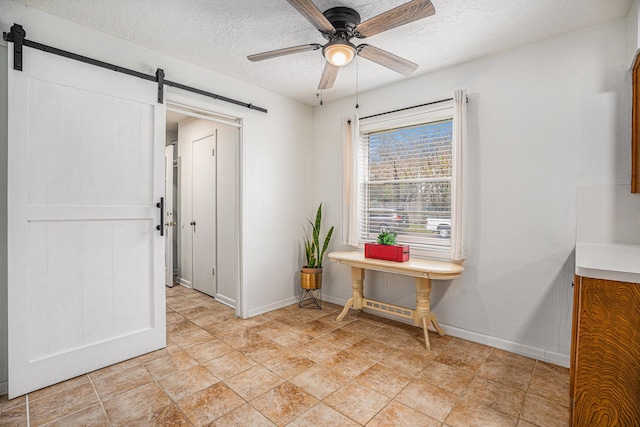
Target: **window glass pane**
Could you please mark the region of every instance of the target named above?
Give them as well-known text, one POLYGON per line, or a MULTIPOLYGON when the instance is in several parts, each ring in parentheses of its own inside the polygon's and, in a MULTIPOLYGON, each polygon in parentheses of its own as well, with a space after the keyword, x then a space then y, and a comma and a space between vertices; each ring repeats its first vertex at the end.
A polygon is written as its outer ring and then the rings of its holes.
POLYGON ((450 241, 452 155, 452 119, 415 125, 387 130, 364 133, 360 161, 361 228, 360 232, 362 241, 374 241, 382 228, 398 231, 398 242, 420 247, 449 247, 450 241))

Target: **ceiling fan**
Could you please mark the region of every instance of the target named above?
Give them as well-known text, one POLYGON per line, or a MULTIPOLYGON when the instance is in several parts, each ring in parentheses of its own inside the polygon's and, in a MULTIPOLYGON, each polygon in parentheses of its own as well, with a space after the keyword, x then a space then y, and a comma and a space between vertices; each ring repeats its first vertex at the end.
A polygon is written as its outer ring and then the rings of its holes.
POLYGON ((319 31, 328 42, 323 45, 315 43, 274 50, 247 56, 250 61, 259 61, 286 55, 321 49, 323 54, 327 61, 322 74, 318 89, 322 90, 332 88, 336 79, 340 67, 348 64, 357 55, 386 67, 401 74, 408 75, 412 73, 418 68, 417 64, 375 47, 367 44, 354 45, 350 42, 352 38, 366 38, 383 32, 435 14, 435 9, 430 0, 413 0, 381 14, 362 22, 359 13, 354 9, 347 7, 333 7, 322 13, 311 0, 286 0, 319 31))

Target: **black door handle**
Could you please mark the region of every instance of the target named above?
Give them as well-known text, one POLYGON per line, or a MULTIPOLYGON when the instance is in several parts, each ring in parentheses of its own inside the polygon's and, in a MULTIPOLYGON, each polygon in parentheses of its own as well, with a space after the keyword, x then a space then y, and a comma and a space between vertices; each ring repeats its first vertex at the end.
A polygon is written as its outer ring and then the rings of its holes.
POLYGON ((160 209, 160 224, 156 226, 156 230, 159 230, 161 236, 164 236, 164 227, 163 223, 164 213, 164 197, 161 197, 160 200, 161 201, 156 204, 156 207, 160 209))

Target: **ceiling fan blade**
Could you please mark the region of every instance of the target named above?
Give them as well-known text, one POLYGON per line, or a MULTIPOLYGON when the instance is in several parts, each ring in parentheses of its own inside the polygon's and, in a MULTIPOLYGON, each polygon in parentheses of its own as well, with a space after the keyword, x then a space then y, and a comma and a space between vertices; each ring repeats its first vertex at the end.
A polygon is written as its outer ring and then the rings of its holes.
POLYGON ((284 48, 266 52, 250 55, 246 58, 253 62, 264 60, 286 55, 293 54, 320 49, 323 46, 319 44, 309 44, 292 47, 284 48))
POLYGON ((320 31, 323 32, 327 32, 331 33, 335 31, 334 27, 311 0, 287 0, 291 5, 320 31))
POLYGON ((362 44, 357 47, 358 55, 364 58, 377 63, 392 70, 405 75, 411 75, 418 67, 418 65, 412 62, 397 56, 381 49, 366 44, 362 44))
POLYGON ((367 20, 357 26, 356 29, 357 37, 362 38, 370 37, 374 35, 411 22, 422 19, 435 14, 435 9, 430 0, 413 0, 367 20))
POLYGON ((335 66, 328 62, 326 62, 321 78, 318 88, 320 90, 330 89, 333 88, 340 67, 335 66))

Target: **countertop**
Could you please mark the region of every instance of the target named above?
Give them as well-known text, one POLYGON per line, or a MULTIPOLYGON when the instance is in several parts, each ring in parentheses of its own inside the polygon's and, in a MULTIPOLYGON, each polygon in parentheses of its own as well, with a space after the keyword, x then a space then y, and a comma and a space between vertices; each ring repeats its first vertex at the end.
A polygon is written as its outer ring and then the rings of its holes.
POLYGON ((575 271, 578 276, 625 282, 640 283, 640 245, 630 245, 610 243, 594 243, 576 242, 576 264, 575 271))

